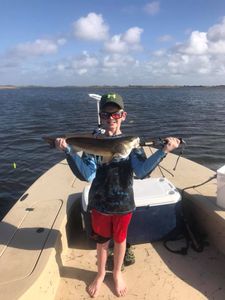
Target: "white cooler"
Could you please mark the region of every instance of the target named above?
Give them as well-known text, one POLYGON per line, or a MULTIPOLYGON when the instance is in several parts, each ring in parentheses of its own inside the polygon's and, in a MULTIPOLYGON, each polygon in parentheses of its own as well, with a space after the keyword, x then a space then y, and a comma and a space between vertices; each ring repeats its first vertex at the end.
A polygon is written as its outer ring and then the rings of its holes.
MULTIPOLYGON (((132 244, 135 244, 151 242, 163 239, 168 234, 177 226, 177 220, 181 207, 181 195, 171 182, 164 178, 149 178, 141 180, 134 179, 134 196, 136 207, 132 217, 128 232, 127 241, 132 244)), ((87 185, 84 189, 82 196, 82 213, 83 225, 89 235, 91 230, 90 223, 90 217, 87 212, 88 196, 90 185, 87 185)))

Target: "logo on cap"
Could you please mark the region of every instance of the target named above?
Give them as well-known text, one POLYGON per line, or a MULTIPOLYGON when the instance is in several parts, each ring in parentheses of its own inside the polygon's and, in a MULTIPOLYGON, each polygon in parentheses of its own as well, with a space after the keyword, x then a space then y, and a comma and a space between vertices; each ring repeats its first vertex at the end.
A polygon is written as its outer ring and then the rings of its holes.
POLYGON ((116 99, 116 94, 108 94, 107 97, 109 100, 111 98, 116 99))

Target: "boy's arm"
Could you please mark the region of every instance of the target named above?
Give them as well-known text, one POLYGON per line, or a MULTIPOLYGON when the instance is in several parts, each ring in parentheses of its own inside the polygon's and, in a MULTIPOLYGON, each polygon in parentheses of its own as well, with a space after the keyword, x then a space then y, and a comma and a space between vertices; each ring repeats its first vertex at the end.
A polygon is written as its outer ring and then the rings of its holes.
POLYGON ((179 147, 181 141, 182 140, 174 137, 168 137, 164 139, 165 142, 162 150, 158 150, 148 158, 146 158, 143 148, 134 149, 131 153, 131 161, 133 169, 135 173, 138 178, 142 179, 151 173, 166 155, 168 153, 179 147))
POLYGON ((55 144, 56 148, 60 150, 65 152, 67 161, 69 165, 71 170, 74 174, 78 178, 83 181, 92 181, 94 178, 96 174, 97 164, 96 156, 83 153, 82 157, 80 157, 77 153, 73 152, 73 150, 71 146, 67 144, 65 138, 56 138, 55 140, 55 144))
POLYGON ((137 149, 134 149, 131 153, 131 162, 133 170, 136 176, 140 179, 142 179, 149 175, 157 166, 162 160, 166 155, 166 153, 162 150, 158 150, 153 154, 149 157, 147 158, 142 147, 137 149))
POLYGON ((71 146, 67 146, 65 150, 64 151, 66 154, 66 158, 71 170, 76 177, 83 181, 92 181, 94 178, 96 174, 96 168, 97 168, 95 156, 84 153, 83 153, 81 158, 77 153, 72 152, 71 146))

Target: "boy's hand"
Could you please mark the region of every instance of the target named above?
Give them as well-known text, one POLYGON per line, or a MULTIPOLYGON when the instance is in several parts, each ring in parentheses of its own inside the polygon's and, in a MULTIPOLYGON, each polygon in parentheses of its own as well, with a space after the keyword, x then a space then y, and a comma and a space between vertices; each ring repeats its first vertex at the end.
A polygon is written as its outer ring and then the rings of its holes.
POLYGON ((166 143, 163 148, 162 150, 166 153, 170 152, 179 147, 180 143, 180 139, 173 137, 168 137, 166 138, 165 139, 166 143))
POLYGON ((67 148, 68 144, 66 142, 65 138, 56 138, 55 143, 56 148, 60 150, 64 150, 63 151, 67 148))

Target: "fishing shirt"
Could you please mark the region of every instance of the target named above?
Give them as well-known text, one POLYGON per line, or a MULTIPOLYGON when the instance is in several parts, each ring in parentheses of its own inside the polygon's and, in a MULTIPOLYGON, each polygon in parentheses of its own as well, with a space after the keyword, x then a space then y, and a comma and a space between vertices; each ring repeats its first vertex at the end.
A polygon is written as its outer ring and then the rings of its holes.
POLYGON ((162 150, 158 150, 148 158, 146 156, 143 148, 139 148, 133 149, 127 158, 115 158, 108 163, 102 163, 102 157, 90 154, 84 153, 80 157, 77 153, 73 153, 71 147, 69 146, 65 151, 67 160, 70 167, 75 176, 84 181, 92 182, 89 193, 88 204, 88 210, 95 209, 100 212, 106 214, 125 214, 133 211, 135 207, 133 188, 133 175, 135 174, 137 178, 142 179, 148 176, 166 155, 162 150))

